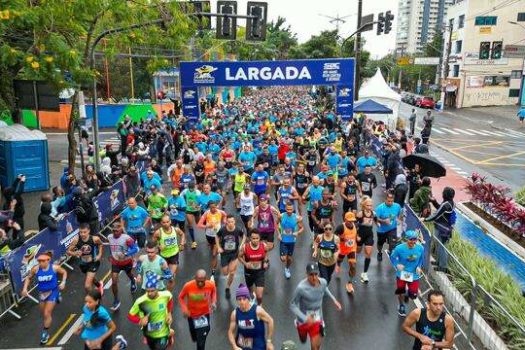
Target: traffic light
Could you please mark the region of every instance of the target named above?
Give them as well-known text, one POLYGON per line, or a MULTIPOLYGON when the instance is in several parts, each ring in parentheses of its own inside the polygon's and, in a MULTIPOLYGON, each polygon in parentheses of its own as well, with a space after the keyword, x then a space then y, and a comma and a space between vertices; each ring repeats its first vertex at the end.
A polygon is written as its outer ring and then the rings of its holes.
MULTIPOLYGON (((190 4, 193 8, 192 7, 192 12, 197 13, 210 13, 211 8, 210 1, 191 1, 190 4)), ((198 27, 199 30, 211 30, 211 17, 199 15, 197 15, 197 19, 198 27)))
POLYGON ((382 12, 378 14, 377 33, 376 31, 377 35, 381 35, 382 32, 383 34, 385 22, 385 18, 383 12, 382 12))
MULTIPOLYGON (((216 39, 222 39, 235 40, 236 36, 237 26, 235 17, 225 16, 217 16, 217 26, 216 39)), ((237 15, 237 5, 236 1, 217 1, 217 11, 219 14, 232 15, 237 15)))
POLYGON ((480 45, 479 59, 489 59, 490 55, 490 47, 491 43, 489 42, 481 42, 480 45))
POLYGON ((501 41, 497 41, 492 43, 492 53, 491 58, 494 59, 500 59, 502 55, 502 46, 503 46, 501 41))
POLYGON ((264 2, 259 2, 249 1, 247 5, 247 16, 254 16, 258 17, 254 19, 250 18, 247 19, 246 34, 246 40, 253 41, 264 41, 266 37, 267 8, 268 4, 264 2))
POLYGON ((384 30, 384 34, 389 34, 392 28, 392 20, 394 19, 394 15, 390 12, 392 11, 387 11, 385 15, 385 21, 384 30))

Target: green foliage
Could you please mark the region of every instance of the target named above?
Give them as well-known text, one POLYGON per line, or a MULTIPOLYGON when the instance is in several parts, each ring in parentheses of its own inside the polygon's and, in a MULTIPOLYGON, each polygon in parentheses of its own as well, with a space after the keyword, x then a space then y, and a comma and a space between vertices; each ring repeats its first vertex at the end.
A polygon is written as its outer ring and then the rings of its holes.
POLYGON ((518 191, 515 196, 515 201, 519 204, 523 206, 525 206, 525 187, 524 187, 518 191))
MULTIPOLYGON (((501 304, 509 313, 525 328, 525 300, 522 296, 522 292, 519 285, 507 274, 500 269, 493 261, 482 256, 472 244, 460 238, 459 232, 455 232, 447 247, 453 254, 457 256, 459 261, 473 276, 477 282, 501 304)), ((477 293, 477 310, 485 319, 490 320, 491 325, 495 326, 499 335, 504 339, 509 349, 516 350, 525 348, 525 335, 496 305, 489 303, 488 299, 477 293)), ((453 284, 470 301, 472 290, 472 283, 469 277, 464 274, 462 269, 451 259, 449 259, 449 269, 453 277, 453 284)))
POLYGON ((337 30, 325 30, 318 35, 314 35, 307 41, 301 45, 301 49, 300 53, 305 55, 305 57, 293 57, 296 58, 325 58, 340 57, 340 48, 338 44, 338 34, 337 30))

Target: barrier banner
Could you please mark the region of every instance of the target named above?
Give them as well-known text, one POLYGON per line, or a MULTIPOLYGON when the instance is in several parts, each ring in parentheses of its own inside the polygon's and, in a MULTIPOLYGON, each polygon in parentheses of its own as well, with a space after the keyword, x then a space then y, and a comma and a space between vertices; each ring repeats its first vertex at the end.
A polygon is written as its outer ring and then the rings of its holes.
POLYGON ((409 205, 405 205, 404 210, 405 217, 404 224, 404 231, 409 230, 413 230, 419 233, 422 238, 424 242, 425 256, 424 266, 424 270, 428 270, 429 265, 430 261, 431 245, 431 234, 427 227, 425 226, 409 205))
POLYGON ((97 209, 100 223, 106 223, 107 219, 112 220, 114 215, 122 210, 126 200, 124 190, 124 186, 122 180, 113 185, 111 190, 105 191, 98 195, 94 202, 95 206, 97 209))
POLYGON ((348 85, 338 85, 336 89, 336 110, 337 114, 341 115, 343 120, 351 120, 353 116, 353 91, 352 86, 348 85))
POLYGON ((181 87, 182 103, 182 109, 183 115, 187 118, 189 122, 195 122, 199 120, 200 116, 200 110, 199 99, 198 95, 197 88, 193 86, 189 87, 185 87, 181 87))

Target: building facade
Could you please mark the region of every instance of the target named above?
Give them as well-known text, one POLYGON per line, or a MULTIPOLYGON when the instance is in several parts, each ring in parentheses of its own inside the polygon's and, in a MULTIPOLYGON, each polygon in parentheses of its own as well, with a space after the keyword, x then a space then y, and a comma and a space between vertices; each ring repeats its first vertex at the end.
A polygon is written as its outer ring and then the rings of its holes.
POLYGON ((396 52, 411 54, 421 52, 427 42, 432 41, 433 36, 440 33, 443 25, 447 7, 455 1, 453 0, 399 0, 398 7, 397 29, 396 36, 396 52))
MULTIPOLYGON (((449 7, 446 18, 447 30, 444 35, 446 49, 450 38, 450 54, 448 58, 448 73, 444 83, 446 87, 446 104, 458 108, 476 106, 509 105, 518 103, 523 84, 525 52, 525 0, 456 0, 455 4, 449 7)), ((443 60, 447 60, 445 49, 443 60)))

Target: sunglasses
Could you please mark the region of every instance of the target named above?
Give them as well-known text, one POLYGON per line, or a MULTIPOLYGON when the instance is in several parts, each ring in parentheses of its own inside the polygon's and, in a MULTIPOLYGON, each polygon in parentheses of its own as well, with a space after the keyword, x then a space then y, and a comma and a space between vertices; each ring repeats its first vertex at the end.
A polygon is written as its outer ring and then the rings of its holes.
POLYGON ((410 238, 409 241, 416 241, 419 239, 415 238, 410 238))
POLYGON ((330 227, 325 227, 324 230, 326 230, 330 231, 334 228, 330 227))

